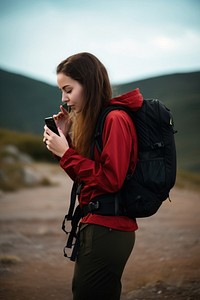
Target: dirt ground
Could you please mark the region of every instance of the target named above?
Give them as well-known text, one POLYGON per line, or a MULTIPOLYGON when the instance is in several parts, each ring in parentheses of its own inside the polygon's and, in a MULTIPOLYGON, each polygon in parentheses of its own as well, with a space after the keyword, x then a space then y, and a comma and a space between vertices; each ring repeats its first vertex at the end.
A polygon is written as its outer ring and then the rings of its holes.
MULTIPOLYGON (((71 300, 71 282, 74 263, 65 258, 62 251, 67 237, 61 229, 62 220, 67 208, 67 200, 69 195, 71 183, 65 173, 56 166, 48 165, 35 165, 39 170, 50 177, 56 184, 49 187, 40 187, 29 189, 24 189, 14 193, 5 193, 1 192, 0 197, 0 300, 51 300, 71 300)), ((200 193, 182 189, 174 188, 171 194, 172 203, 165 201, 157 214, 152 217, 144 219, 138 219, 139 228, 137 234, 135 247, 125 269, 122 280, 123 288, 121 300, 157 299, 194 300, 200 299, 200 217, 200 193)))

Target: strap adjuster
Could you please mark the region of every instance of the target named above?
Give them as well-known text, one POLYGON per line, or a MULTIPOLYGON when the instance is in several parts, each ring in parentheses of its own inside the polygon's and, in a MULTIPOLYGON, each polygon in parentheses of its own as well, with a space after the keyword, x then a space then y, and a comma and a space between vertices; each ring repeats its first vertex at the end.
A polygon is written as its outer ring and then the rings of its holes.
POLYGON ((92 201, 88 203, 88 212, 90 212, 90 213, 94 211, 95 210, 99 209, 100 205, 100 202, 98 201, 92 202, 92 201))

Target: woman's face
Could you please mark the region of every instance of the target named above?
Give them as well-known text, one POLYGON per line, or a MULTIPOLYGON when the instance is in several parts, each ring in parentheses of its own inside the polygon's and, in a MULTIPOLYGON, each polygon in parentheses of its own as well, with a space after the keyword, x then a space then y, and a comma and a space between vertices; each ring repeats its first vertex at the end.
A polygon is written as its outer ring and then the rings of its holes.
POLYGON ((57 80, 58 86, 62 92, 62 102, 67 103, 67 105, 71 107, 71 108, 75 113, 79 113, 82 109, 84 100, 84 93, 83 86, 77 81, 66 75, 62 73, 58 73, 57 76, 57 80))

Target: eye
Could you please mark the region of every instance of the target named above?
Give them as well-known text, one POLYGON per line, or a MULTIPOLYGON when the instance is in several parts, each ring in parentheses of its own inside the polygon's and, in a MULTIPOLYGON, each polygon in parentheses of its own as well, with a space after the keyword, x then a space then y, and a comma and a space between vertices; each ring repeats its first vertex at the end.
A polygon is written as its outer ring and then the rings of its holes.
POLYGON ((64 92, 68 94, 70 94, 72 91, 72 89, 66 88, 64 88, 64 92))

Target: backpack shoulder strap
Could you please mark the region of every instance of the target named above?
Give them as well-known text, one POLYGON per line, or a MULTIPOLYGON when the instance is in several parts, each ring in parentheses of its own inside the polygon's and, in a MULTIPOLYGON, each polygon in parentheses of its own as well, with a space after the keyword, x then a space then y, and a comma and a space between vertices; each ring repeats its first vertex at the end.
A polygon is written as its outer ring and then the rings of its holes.
POLYGON ((116 105, 112 104, 114 105, 110 105, 103 110, 100 114, 97 121, 95 128, 95 130, 92 144, 91 147, 90 156, 94 161, 94 147, 96 146, 99 152, 101 153, 103 148, 102 137, 103 130, 106 117, 111 111, 116 110, 122 110, 124 111, 132 117, 132 114, 130 110, 122 105, 118 105, 117 103, 116 105))

